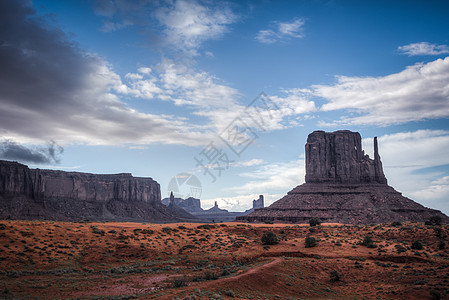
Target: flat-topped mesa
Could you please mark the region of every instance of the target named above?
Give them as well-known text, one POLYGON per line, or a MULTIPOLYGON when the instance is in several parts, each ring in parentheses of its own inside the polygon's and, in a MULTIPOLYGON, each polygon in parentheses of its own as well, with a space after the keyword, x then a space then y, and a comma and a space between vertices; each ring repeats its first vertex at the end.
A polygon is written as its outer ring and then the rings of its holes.
POLYGON ((93 220, 150 221, 168 221, 179 220, 184 217, 170 210, 161 203, 160 186, 153 178, 133 177, 130 173, 110 174, 95 174, 76 172, 67 172, 54 170, 30 169, 25 165, 19 163, 0 160, 0 218, 37 219, 46 218, 46 219, 67 221, 88 219, 93 220))
POLYGON ((374 159, 370 159, 363 151, 361 141, 361 137, 359 133, 346 130, 332 132, 316 131, 309 134, 305 147, 306 165, 306 174, 305 179, 306 183, 331 183, 354 184, 366 183, 387 184, 387 180, 383 172, 382 163, 378 151, 377 137, 374 138, 374 159))

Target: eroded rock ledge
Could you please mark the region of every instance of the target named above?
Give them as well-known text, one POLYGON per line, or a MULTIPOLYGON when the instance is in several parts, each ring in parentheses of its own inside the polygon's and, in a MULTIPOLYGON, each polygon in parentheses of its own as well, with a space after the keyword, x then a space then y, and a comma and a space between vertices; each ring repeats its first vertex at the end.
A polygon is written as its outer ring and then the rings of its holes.
POLYGON ((175 215, 171 212, 161 203, 160 185, 151 178, 145 178, 133 177, 130 173, 112 174, 95 174, 76 172, 68 172, 52 170, 30 169, 25 165, 16 162, 4 161, 0 160, 0 217, 5 218, 9 217, 23 219, 45 218, 55 220, 77 220, 81 219, 100 220, 153 220, 160 221, 177 219, 175 215))

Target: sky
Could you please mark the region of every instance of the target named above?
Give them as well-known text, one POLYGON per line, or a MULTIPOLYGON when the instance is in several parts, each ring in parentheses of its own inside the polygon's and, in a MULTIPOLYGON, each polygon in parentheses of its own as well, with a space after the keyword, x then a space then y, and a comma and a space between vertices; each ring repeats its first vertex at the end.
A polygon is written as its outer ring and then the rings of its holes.
POLYGON ((378 136, 380 154, 389 184, 406 196, 426 206, 449 213, 449 14, 449 1, 372 1, 314 0, 291 1, 109 0, 1 0, 0 5, 0 159, 19 161, 31 167, 94 173, 129 173, 141 177, 151 177, 160 183, 163 199, 173 190, 178 197, 201 197, 203 208, 210 208, 217 200, 219 207, 233 211, 242 211, 252 207, 252 200, 263 194, 267 206, 279 199, 295 186, 304 183, 304 147, 308 134, 316 130, 334 131, 343 129, 361 132, 365 153, 373 157, 373 137, 378 136))

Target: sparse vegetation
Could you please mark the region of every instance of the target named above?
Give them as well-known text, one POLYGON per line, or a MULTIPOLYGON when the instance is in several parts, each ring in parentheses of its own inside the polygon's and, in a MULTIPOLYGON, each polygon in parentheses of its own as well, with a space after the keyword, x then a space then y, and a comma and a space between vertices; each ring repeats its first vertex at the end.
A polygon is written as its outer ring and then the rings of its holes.
POLYGON ((391 226, 395 227, 399 227, 402 226, 402 223, 397 221, 394 222, 393 223, 392 221, 391 226))
POLYGON ((7 230, 0 231, 0 282, 10 290, 6 298, 42 297, 54 298, 62 294, 72 298, 112 298, 116 297, 129 298, 211 299, 215 293, 225 299, 235 298, 272 299, 283 292, 283 298, 341 297, 392 298, 428 297, 432 290, 439 292, 442 298, 446 297, 449 266, 444 259, 447 255, 445 239, 438 236, 447 236, 448 226, 425 226, 421 223, 405 223, 399 228, 382 225, 351 226, 347 225, 318 226, 289 225, 278 224, 269 227, 263 224, 241 225, 232 223, 197 229, 198 224, 174 224, 170 225, 131 223, 93 223, 83 226, 78 223, 55 222, 3 221, 7 230), (257 284, 259 275, 268 280, 277 280, 282 283, 272 292, 257 284), (261 237, 269 231, 279 239, 280 246, 261 245, 261 237), (410 250, 413 241, 419 241, 426 251, 410 250), (374 251, 357 245, 374 243, 374 238, 378 250, 374 251), (359 283, 367 278, 373 282, 361 291, 359 283), (384 283, 386 277, 395 278, 394 284, 384 283), (169 235, 161 229, 169 226, 173 229, 169 235), (95 232, 94 228, 108 232, 103 236, 95 232), (233 281, 222 286, 224 276, 233 281), (252 282, 251 290, 247 289, 249 278, 252 282), (99 285, 103 294, 97 294, 99 285), (242 275, 237 281, 231 278, 242 275), (138 293, 144 289, 146 295, 138 293))
POLYGON ((329 274, 330 276, 330 281, 332 282, 336 282, 341 280, 341 274, 337 271, 336 270, 332 270, 332 272, 331 270, 329 274))
POLYGON ((187 281, 185 277, 178 277, 176 278, 172 281, 172 283, 174 288, 178 288, 182 287, 187 286, 187 281))
POLYGON ((314 247, 318 244, 317 243, 315 238, 311 236, 307 236, 305 239, 305 247, 307 248, 314 247))
POLYGON ((376 245, 375 245, 373 240, 372 240, 371 236, 365 236, 365 237, 361 244, 366 247, 369 248, 375 248, 378 246, 376 245))
POLYGON ((264 233, 261 239, 262 244, 267 245, 274 245, 279 243, 277 236, 272 232, 270 231, 268 231, 264 233))
POLYGON ((163 230, 161 231, 167 234, 170 234, 172 230, 170 227, 164 227, 160 230, 163 230))
POLYGON ((411 249, 418 250, 422 250, 423 248, 423 246, 421 242, 419 241, 414 241, 411 246, 411 249))

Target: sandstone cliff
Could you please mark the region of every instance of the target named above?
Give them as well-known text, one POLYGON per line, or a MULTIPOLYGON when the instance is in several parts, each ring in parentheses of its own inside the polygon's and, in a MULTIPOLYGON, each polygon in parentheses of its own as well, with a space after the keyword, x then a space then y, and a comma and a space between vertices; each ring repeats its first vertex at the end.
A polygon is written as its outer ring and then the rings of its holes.
POLYGON ((152 220, 159 221, 176 219, 176 215, 169 211, 161 202, 159 184, 151 178, 139 178, 127 173, 117 174, 94 174, 75 172, 69 172, 50 170, 30 169, 25 165, 16 162, 0 161, 0 217, 5 218, 9 217, 23 219, 44 218, 58 220, 77 220, 81 219, 100 220, 152 220))
POLYGON ((325 132, 321 131, 315 131, 309 135, 305 146, 306 162, 306 183, 295 188, 282 198, 266 208, 257 209, 249 215, 238 217, 237 220, 254 222, 272 221, 302 223, 306 223, 312 218, 320 218, 322 222, 363 224, 402 221, 425 221, 434 216, 440 216, 444 222, 449 223, 449 218, 438 210, 427 208, 402 195, 387 184, 387 180, 384 175, 376 137, 374 141, 374 159, 370 159, 362 150, 360 133, 348 131, 325 132))
POLYGON ((370 159, 362 150, 361 137, 358 132, 344 131, 338 131, 329 133, 322 131, 315 131, 308 136, 305 148, 306 158, 306 172, 305 181, 308 183, 319 183, 323 182, 338 183, 373 183, 388 184, 383 172, 382 165, 378 152, 377 139, 375 137, 374 146, 374 159, 370 159))

